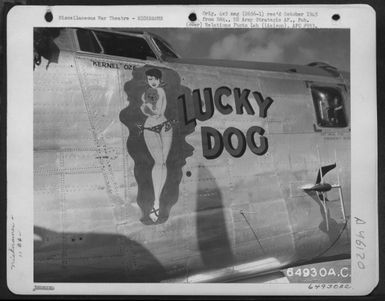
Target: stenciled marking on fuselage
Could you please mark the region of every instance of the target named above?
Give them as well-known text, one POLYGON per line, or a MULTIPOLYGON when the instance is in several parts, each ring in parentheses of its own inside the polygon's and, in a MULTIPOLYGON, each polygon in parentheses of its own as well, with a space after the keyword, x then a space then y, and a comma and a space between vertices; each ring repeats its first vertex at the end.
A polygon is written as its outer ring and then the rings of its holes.
MULTIPOLYGON (((269 97, 264 98, 258 90, 252 92, 248 89, 234 88, 232 91, 228 86, 223 86, 216 89, 213 97, 212 88, 203 88, 203 101, 202 101, 200 89, 195 89, 191 95, 183 94, 178 97, 180 101, 179 110, 181 115, 186 124, 193 122, 197 119, 200 121, 207 121, 214 115, 214 108, 223 115, 227 115, 234 112, 238 115, 242 115, 245 112, 250 115, 255 115, 256 113, 249 99, 250 93, 259 108, 258 116, 266 119, 268 110, 273 102, 273 99, 269 97), (222 103, 222 96, 228 97, 233 94, 234 96, 234 105, 226 104, 222 103), (193 106, 188 106, 186 102, 191 100, 192 97, 193 106), (204 102, 205 111, 203 111, 203 102, 204 102)), ((220 156, 225 148, 233 157, 239 158, 246 152, 246 145, 255 154, 260 156, 265 154, 268 149, 268 140, 264 135, 265 131, 262 127, 256 126, 252 126, 247 130, 246 135, 240 130, 234 127, 229 127, 224 131, 223 135, 215 128, 207 126, 202 126, 201 129, 203 156, 208 159, 214 159, 220 156), (233 135, 237 137, 238 144, 235 148, 230 141, 233 135), (255 135, 259 134, 259 145, 255 141, 255 135)))
POLYGON ((91 60, 93 68, 94 67, 112 69, 120 69, 129 70, 133 70, 138 66, 136 65, 123 63, 119 62, 120 63, 101 61, 91 60))

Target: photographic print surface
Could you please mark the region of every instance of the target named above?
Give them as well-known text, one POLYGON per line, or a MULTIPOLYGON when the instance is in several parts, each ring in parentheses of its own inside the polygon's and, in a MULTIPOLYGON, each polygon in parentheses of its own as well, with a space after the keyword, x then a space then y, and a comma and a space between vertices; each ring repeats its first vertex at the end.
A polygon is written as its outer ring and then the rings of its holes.
POLYGON ((350 51, 350 29, 225 29, 149 28, 62 28, 34 27, 33 115, 33 221, 34 229, 33 282, 105 283, 156 282, 180 283, 223 282, 276 283, 323 283, 347 286, 351 281, 351 236, 350 51))

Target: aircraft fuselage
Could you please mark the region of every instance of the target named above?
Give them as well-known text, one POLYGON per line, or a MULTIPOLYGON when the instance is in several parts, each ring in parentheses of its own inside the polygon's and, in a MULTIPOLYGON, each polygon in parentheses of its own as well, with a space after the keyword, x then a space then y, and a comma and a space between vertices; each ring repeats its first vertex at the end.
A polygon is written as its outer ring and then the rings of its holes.
POLYGON ((46 67, 45 60, 34 69, 34 216, 37 239, 35 243, 35 281, 101 281, 105 282, 148 281, 226 281, 247 273, 260 274, 278 270, 287 266, 335 256, 350 256, 350 157, 349 86, 344 78, 313 72, 288 72, 255 68, 242 61, 237 68, 234 62, 207 65, 197 62, 141 60, 61 49, 57 62, 46 67), (146 225, 142 219, 154 198, 151 170, 155 164, 148 145, 138 152, 134 143, 143 143, 143 130, 136 132, 132 117, 138 124, 145 118, 131 112, 135 97, 139 98, 145 85, 145 70, 160 69, 168 104, 175 102, 175 110, 166 111, 165 116, 177 116, 177 127, 173 125, 173 135, 180 135, 180 143, 172 146, 167 158, 167 177, 160 198, 162 222, 146 225), (322 111, 313 97, 316 89, 341 94, 347 126, 323 126, 322 111), (304 190, 305 185, 315 184, 320 168, 336 163, 336 167, 321 176, 322 182, 341 187, 328 190, 325 195, 315 190, 304 190))

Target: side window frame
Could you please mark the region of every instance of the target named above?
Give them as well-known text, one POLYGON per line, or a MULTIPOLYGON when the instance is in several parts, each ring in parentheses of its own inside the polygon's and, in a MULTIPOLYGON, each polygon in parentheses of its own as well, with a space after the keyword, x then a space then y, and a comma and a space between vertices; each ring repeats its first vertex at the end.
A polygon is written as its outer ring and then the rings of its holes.
POLYGON ((91 33, 97 42, 101 50, 100 54, 105 54, 105 51, 103 46, 97 36, 93 30, 91 30, 91 33))
MULTIPOLYGON (((150 37, 151 43, 151 45, 155 45, 153 47, 155 48, 157 53, 159 53, 162 58, 163 56, 163 52, 160 48, 157 42, 156 41, 157 38, 160 42, 163 42, 156 37, 152 36, 150 37)), ((178 54, 176 53, 175 52, 172 48, 169 47, 171 46, 166 45, 164 45, 168 47, 173 54, 177 57, 178 57, 178 54)), ((164 42, 163 44, 165 44, 164 42)))
POLYGON ((313 127, 316 132, 323 132, 350 131, 350 111, 347 104, 347 99, 349 99, 348 94, 348 90, 346 85, 337 83, 333 84, 334 83, 326 83, 322 82, 306 81, 306 86, 308 90, 311 101, 311 105, 313 108, 314 122, 313 127), (315 102, 313 98, 312 91, 312 87, 317 87, 332 88, 338 90, 341 96, 341 100, 343 108, 343 112, 346 124, 345 126, 323 126, 319 125, 320 116, 318 116, 320 110, 315 107, 315 102))

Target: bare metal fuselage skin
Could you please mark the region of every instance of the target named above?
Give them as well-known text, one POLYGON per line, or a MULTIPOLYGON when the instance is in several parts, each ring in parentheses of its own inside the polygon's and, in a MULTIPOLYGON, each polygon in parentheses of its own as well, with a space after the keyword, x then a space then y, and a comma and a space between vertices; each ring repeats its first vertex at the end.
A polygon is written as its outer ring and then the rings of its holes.
POLYGON ((317 128, 314 106, 308 83, 344 88, 345 105, 349 113, 349 88, 342 78, 327 75, 294 73, 178 62, 141 61, 132 59, 62 50, 56 63, 51 63, 47 69, 44 61, 34 69, 34 222, 35 228, 34 273, 36 282, 53 282, 78 281, 82 282, 213 281, 227 281, 249 274, 261 274, 276 271, 287 266, 339 256, 350 257, 350 126, 342 128, 317 128), (192 90, 209 88, 214 92, 225 85, 233 92, 225 101, 234 108, 234 88, 257 91, 273 100, 265 118, 258 116, 258 105, 250 100, 256 114, 222 114, 217 109, 209 120, 197 122, 194 131, 186 137, 186 142, 195 148, 183 167, 177 202, 172 206, 166 223, 145 226, 140 220, 142 214, 137 202, 138 185, 134 175, 134 162, 127 150, 128 129, 119 119, 120 112, 130 104, 124 87, 132 78, 133 71, 146 65, 173 70, 180 76, 181 84, 192 90), (247 147, 243 155, 235 159, 225 149, 218 158, 208 159, 203 156, 201 126, 209 126, 222 133, 229 127, 235 127, 245 134, 252 125, 264 128, 269 150, 263 155, 256 155, 247 147), (328 191, 327 217, 316 193, 308 193, 300 187, 315 181, 319 167, 335 163, 336 167, 324 176, 325 182, 341 184, 346 213, 345 221, 342 215, 338 190, 328 191))

